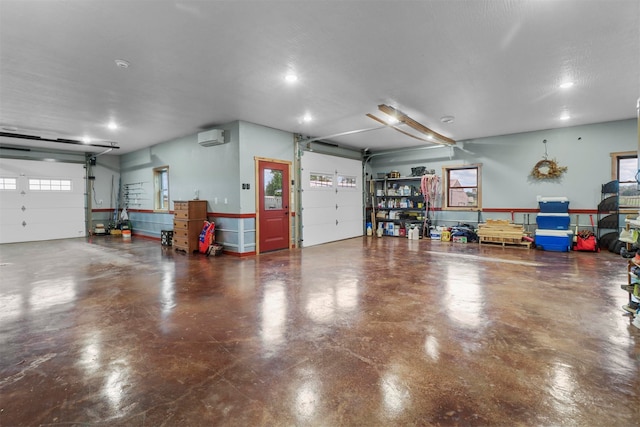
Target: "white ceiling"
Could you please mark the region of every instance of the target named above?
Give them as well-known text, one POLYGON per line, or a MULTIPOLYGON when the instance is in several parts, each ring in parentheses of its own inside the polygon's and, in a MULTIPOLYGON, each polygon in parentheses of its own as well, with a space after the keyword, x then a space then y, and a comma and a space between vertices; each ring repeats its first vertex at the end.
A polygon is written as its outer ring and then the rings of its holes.
MULTIPOLYGON (((364 114, 383 116, 376 107, 382 103, 393 105, 424 125, 455 140, 462 140, 636 117, 636 103, 640 93, 640 0, 510 0, 338 1, 320 0, 292 1, 0 0, 0 130, 58 138, 116 141, 121 154, 239 119, 312 137, 319 137, 380 126, 364 114), (298 83, 289 86, 282 77, 291 69, 299 75, 298 83), (564 91, 558 85, 569 78, 576 84, 564 91), (126 70, 115 65, 116 58, 131 62, 126 70), (117 132, 105 128, 110 119, 119 124, 117 132), (455 115, 454 123, 442 124, 441 116, 455 115), (564 111, 572 115, 568 121, 558 119, 564 111), (308 124, 301 120, 306 113, 314 118, 308 124)), ((426 145, 391 129, 387 128, 328 139, 342 146, 374 150, 426 145)), ((3 144, 30 145, 30 141, 1 138, 3 144)))

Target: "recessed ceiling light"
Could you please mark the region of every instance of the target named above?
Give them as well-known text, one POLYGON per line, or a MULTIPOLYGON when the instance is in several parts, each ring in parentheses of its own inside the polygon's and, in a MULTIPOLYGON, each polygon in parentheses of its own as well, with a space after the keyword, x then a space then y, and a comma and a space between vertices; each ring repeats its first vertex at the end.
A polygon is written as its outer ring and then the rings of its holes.
POLYGON ((295 74, 293 73, 289 73, 285 75, 285 81, 289 83, 293 83, 297 82, 298 78, 299 77, 295 74))
POLYGON ((574 84, 574 82, 570 81, 568 81, 561 84, 560 83, 560 88, 563 89, 567 89, 573 86, 574 84))
POLYGON ((312 119, 311 115, 307 114, 303 117, 303 121, 305 122, 309 122, 313 120, 312 119))
POLYGON ((569 113, 564 113, 560 116, 560 120, 566 121, 564 120, 569 120, 571 117, 569 113))
POLYGON ((118 125, 116 123, 112 121, 113 122, 109 122, 107 126, 109 130, 116 130, 118 129, 118 125))
POLYGON ((115 61, 116 65, 120 68, 125 68, 123 69, 129 68, 130 64, 128 61, 121 59, 116 59, 115 61))
POLYGON ((440 119, 441 122, 444 123, 449 124, 454 122, 455 118, 456 117, 448 115, 446 116, 442 116, 440 119))
POLYGON ((85 136, 85 137, 82 138, 82 142, 85 144, 90 144, 92 142, 90 138, 85 136))

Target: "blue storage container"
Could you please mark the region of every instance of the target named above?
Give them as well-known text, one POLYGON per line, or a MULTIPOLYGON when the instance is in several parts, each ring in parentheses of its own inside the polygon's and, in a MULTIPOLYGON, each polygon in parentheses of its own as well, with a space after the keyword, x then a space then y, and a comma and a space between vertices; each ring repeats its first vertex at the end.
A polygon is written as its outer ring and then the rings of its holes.
POLYGON ((539 229, 558 230, 568 230, 570 223, 570 219, 569 214, 556 213, 556 214, 550 213, 552 214, 541 214, 537 215, 536 220, 537 225, 539 229))
POLYGON ((540 213, 568 213, 569 201, 545 201, 541 200, 539 203, 540 213))
POLYGON ((567 252, 571 250, 572 240, 572 232, 569 230, 558 231, 560 230, 542 230, 538 229, 535 233, 535 242, 536 246, 546 251, 567 252))

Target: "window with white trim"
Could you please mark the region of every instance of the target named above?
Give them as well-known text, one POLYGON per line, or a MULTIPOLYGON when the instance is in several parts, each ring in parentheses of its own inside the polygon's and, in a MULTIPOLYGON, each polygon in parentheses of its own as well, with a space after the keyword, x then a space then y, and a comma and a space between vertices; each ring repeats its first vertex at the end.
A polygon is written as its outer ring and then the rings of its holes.
POLYGON ((68 192, 72 191, 72 181, 68 179, 41 179, 29 178, 29 191, 57 191, 68 192))
POLYGON ((0 190, 16 190, 17 188, 17 178, 0 177, 0 190))
POLYGON ((169 211, 169 168, 168 166, 153 168, 154 178, 154 210, 169 211))

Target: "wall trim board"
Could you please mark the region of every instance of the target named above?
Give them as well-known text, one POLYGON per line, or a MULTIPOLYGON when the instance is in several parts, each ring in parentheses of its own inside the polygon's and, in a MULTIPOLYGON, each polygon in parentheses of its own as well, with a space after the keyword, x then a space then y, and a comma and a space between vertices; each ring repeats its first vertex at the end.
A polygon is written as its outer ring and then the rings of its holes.
POLYGON ((161 241, 161 239, 160 237, 150 236, 146 234, 141 233, 137 233, 134 228, 134 230, 132 230, 132 234, 133 236, 142 238, 154 241, 161 241))
POLYGON ((256 218, 256 214, 254 213, 247 213, 241 214, 227 213, 211 212, 207 212, 207 215, 212 217, 229 218, 256 218))

